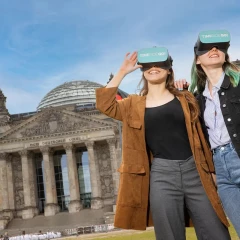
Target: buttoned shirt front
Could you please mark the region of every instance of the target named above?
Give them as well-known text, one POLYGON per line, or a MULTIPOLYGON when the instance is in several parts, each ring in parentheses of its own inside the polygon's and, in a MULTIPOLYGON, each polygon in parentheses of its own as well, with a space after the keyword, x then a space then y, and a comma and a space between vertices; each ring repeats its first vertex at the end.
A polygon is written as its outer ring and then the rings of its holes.
POLYGON ((205 89, 203 93, 203 95, 206 99, 206 107, 204 113, 204 117, 205 125, 206 125, 209 136, 210 146, 211 144, 211 149, 214 149, 218 147, 226 144, 230 142, 231 140, 222 114, 218 92, 219 91, 224 79, 225 75, 225 73, 224 72, 216 85, 212 87, 212 96, 211 96, 208 85, 209 85, 209 80, 206 81, 205 89))

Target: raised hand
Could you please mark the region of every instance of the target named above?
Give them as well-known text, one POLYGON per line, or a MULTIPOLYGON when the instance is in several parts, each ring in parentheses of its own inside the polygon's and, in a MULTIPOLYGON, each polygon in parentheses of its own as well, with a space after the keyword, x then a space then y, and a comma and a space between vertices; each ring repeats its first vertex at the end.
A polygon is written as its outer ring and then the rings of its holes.
POLYGON ((135 71, 137 69, 143 67, 140 65, 135 64, 137 63, 137 52, 133 52, 131 55, 131 53, 127 53, 125 56, 124 60, 121 66, 119 71, 123 73, 125 75, 126 75, 131 72, 135 71))
POLYGON ((174 81, 174 84, 177 89, 181 91, 183 90, 187 90, 190 84, 185 80, 187 79, 181 79, 174 81))
POLYGON ((133 52, 132 54, 128 53, 126 54, 123 62, 119 70, 114 76, 112 80, 108 83, 106 87, 108 88, 113 87, 118 87, 121 82, 125 76, 129 73, 134 71, 137 69, 142 67, 141 65, 137 65, 137 52, 133 52))

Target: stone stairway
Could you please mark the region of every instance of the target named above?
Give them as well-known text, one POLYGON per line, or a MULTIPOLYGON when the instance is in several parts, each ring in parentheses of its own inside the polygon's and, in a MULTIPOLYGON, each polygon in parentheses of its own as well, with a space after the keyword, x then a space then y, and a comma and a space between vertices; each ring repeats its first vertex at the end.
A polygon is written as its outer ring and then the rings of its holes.
POLYGON ((85 209, 77 213, 73 213, 63 212, 59 213, 54 216, 46 217, 42 215, 37 216, 32 219, 22 220, 24 219, 14 219, 8 224, 7 229, 0 231, 0 235, 6 233, 7 231, 9 236, 12 236, 21 234, 23 230, 27 233, 36 233, 40 231, 44 232, 51 231, 63 231, 66 229, 74 228, 82 226, 87 226, 103 224, 105 223, 104 216, 105 209, 94 210, 92 209, 85 209))

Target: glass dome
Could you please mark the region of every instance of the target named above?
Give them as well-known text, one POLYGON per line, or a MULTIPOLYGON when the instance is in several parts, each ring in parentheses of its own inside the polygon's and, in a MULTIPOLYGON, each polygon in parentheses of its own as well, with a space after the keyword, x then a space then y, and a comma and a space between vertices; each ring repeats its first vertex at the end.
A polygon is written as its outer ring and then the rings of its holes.
POLYGON ((73 104, 80 105, 91 104, 95 104, 96 100, 95 93, 95 89, 101 87, 102 87, 102 85, 98 83, 89 81, 87 80, 78 80, 80 81, 75 81, 67 82, 57 87, 52 90, 42 99, 37 108, 37 110, 41 110, 42 108, 46 108, 51 106, 55 107, 60 106, 73 104))

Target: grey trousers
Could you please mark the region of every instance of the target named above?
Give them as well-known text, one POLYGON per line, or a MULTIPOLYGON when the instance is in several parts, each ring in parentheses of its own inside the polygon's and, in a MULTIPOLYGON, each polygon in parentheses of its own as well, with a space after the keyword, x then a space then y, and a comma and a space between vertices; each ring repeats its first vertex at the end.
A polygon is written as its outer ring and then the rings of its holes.
POLYGON ((193 223, 198 240, 229 240, 231 239, 227 228, 221 222, 217 216, 203 188, 193 157, 186 160, 170 160, 158 158, 154 158, 151 166, 150 183, 150 205, 153 219, 155 234, 157 240, 185 240, 186 238, 185 230, 184 205, 185 205, 193 223))

